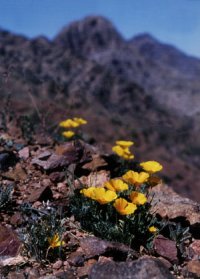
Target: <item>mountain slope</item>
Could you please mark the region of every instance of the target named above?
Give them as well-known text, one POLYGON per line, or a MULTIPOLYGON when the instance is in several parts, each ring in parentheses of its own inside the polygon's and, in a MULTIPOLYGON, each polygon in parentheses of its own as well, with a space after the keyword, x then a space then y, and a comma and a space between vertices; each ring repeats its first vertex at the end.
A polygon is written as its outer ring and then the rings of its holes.
POLYGON ((47 124, 54 124, 68 116, 82 115, 90 121, 86 131, 100 142, 107 143, 109 150, 115 139, 132 137, 136 143, 136 154, 139 160, 155 159, 162 162, 166 168, 164 173, 178 191, 196 198, 196 192, 200 192, 200 188, 198 184, 200 162, 198 157, 200 148, 200 137, 198 121, 200 117, 200 95, 198 90, 200 83, 198 78, 200 66, 199 60, 187 56, 171 46, 164 45, 148 35, 142 35, 126 42, 109 21, 101 17, 88 17, 84 20, 75 22, 65 28, 51 41, 43 37, 39 37, 32 40, 0 30, 0 95, 2 100, 0 107, 6 104, 7 96, 11 96, 11 103, 14 110, 21 113, 35 114, 35 102, 40 112, 45 115, 47 124))

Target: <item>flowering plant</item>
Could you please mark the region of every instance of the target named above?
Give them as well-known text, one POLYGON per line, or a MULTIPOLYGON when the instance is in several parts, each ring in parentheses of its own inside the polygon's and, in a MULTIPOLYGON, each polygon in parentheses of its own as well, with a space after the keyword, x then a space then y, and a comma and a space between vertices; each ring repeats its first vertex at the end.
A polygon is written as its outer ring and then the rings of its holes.
MULTIPOLYGON (((71 202, 72 212, 85 230, 87 230, 102 238, 122 242, 129 245, 135 249, 139 249, 140 245, 150 248, 153 238, 159 231, 160 224, 155 215, 150 212, 151 204, 149 197, 149 189, 156 185, 151 183, 153 170, 148 166, 148 173, 146 170, 147 166, 142 165, 138 165, 138 168, 142 167, 141 171, 129 170, 125 172, 119 177, 114 177, 106 182, 100 187, 93 187, 95 186, 86 187, 76 190, 71 202)), ((127 152, 127 149, 134 143, 129 141, 117 141, 116 143, 119 148, 121 148, 127 152)), ((153 164, 154 172, 161 170, 161 165, 157 162, 153 164)))
POLYGON ((72 130, 71 129, 77 128, 81 126, 82 125, 88 124, 86 120, 82 118, 75 117, 72 119, 70 118, 60 122, 59 125, 60 127, 65 129, 69 129, 70 130, 66 130, 62 132, 62 134, 65 138, 69 139, 75 136, 75 132, 72 130))

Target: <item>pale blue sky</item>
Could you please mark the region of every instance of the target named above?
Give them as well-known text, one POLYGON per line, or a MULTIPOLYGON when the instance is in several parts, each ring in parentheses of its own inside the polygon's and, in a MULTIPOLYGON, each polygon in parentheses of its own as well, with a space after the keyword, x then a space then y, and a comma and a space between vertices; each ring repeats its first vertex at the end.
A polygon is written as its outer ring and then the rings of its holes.
POLYGON ((200 0, 0 0, 0 27, 30 37, 34 37, 40 35, 45 35, 52 39, 60 29, 64 26, 75 20, 81 19, 88 15, 102 15, 110 19, 125 38, 129 38, 140 33, 148 32, 160 40, 171 44, 189 54, 200 57, 200 0))

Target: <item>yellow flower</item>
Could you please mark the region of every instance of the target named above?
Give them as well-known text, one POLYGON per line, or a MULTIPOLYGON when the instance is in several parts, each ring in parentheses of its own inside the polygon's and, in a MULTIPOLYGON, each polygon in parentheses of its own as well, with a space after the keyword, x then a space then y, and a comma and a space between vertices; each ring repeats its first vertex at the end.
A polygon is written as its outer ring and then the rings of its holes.
POLYGON ((126 182, 132 184, 141 184, 147 181, 149 177, 149 174, 145 172, 140 172, 140 173, 132 171, 133 170, 129 170, 129 171, 125 173, 122 177, 125 181, 126 182))
POLYGON ((113 191, 109 190, 105 190, 107 189, 100 187, 102 188, 96 188, 94 192, 95 193, 95 197, 94 199, 101 204, 106 204, 116 199, 117 198, 117 194, 113 191))
POLYGON ((135 143, 131 141, 126 141, 118 140, 120 141, 116 141, 116 145, 118 145, 124 148, 125 147, 129 147, 133 145, 135 143))
POLYGON ((86 197, 93 199, 95 198, 95 192, 94 192, 96 188, 97 187, 90 187, 88 188, 83 189, 79 192, 81 193, 86 197))
POLYGON ((68 119, 59 123, 59 126, 65 128, 75 128, 79 126, 80 124, 75 121, 71 119, 68 119))
POLYGON ((112 149, 113 153, 114 152, 119 156, 123 156, 124 152, 124 149, 122 147, 118 146, 113 146, 112 149))
POLYGON ((128 190, 128 184, 127 184, 120 179, 111 179, 111 180, 105 183, 104 186, 108 189, 114 191, 121 191, 128 190))
POLYGON ((130 198, 132 202, 133 203, 138 205, 142 205, 146 203, 147 201, 147 200, 146 196, 142 193, 134 191, 132 193, 131 191, 130 198))
POLYGON ((148 228, 149 232, 154 233, 155 233, 159 230, 154 226, 152 226, 148 228))
POLYGON ((117 194, 113 191, 109 190, 104 189, 106 188, 100 187, 101 188, 93 187, 89 187, 91 188, 83 189, 80 191, 84 196, 92 199, 95 200, 101 204, 105 204, 110 202, 117 198, 117 194))
POLYGON ((69 138, 73 137, 75 134, 73 131, 64 131, 62 134, 64 137, 69 138))
POLYGON ((128 215, 134 213, 137 208, 138 207, 134 204, 129 202, 125 199, 121 198, 117 198, 119 199, 116 199, 113 205, 119 214, 124 215, 128 215))
POLYGON ((82 118, 80 118, 74 117, 73 120, 74 121, 78 123, 80 125, 88 124, 87 123, 87 121, 82 118))
POLYGON ((118 145, 112 147, 112 151, 114 152, 119 156, 124 158, 125 159, 130 160, 128 159, 133 159, 134 157, 133 153, 132 155, 129 149, 127 148, 129 147, 122 147, 118 145))
POLYGON ((140 166, 142 166, 142 168, 146 171, 150 173, 154 173, 162 170, 163 168, 161 164, 155 161, 146 161, 148 162, 144 162, 140 163, 140 166))
POLYGON ((57 232, 53 237, 49 237, 48 239, 49 245, 49 247, 53 249, 57 247, 59 247, 65 244, 65 242, 61 240, 59 235, 58 234, 57 232))

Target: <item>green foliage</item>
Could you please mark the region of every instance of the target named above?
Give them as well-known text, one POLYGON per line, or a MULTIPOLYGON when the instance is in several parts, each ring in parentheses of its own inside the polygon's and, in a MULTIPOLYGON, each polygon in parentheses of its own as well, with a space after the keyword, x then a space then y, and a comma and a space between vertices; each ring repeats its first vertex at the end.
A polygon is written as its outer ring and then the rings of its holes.
MULTIPOLYGON (((71 200, 71 210, 75 217, 80 223, 82 228, 92 233, 96 236, 112 241, 121 242, 130 246, 137 250, 141 245, 146 247, 146 248, 150 249, 152 245, 152 241, 155 235, 149 232, 148 227, 153 226, 159 227, 161 226, 157 219, 149 212, 150 204, 140 205, 134 214, 123 216, 118 213, 115 209, 111 203, 106 204, 102 205, 97 202, 82 195, 79 190, 77 190, 71 200)), ((121 195, 122 198, 125 194, 121 195)))
POLYGON ((63 229, 63 225, 64 219, 61 219, 57 211, 53 208, 48 206, 48 203, 43 209, 39 210, 32 207, 28 204, 21 205, 21 210, 23 214, 25 221, 25 226, 22 231, 23 235, 23 240, 25 248, 29 256, 33 256, 39 261, 47 259, 47 257, 51 260, 55 259, 59 254, 61 257, 61 246, 54 249, 50 249, 49 239, 53 238, 57 233, 59 237, 62 240, 63 229))
POLYGON ((6 206, 10 203, 12 199, 13 186, 11 183, 10 185, 4 186, 0 185, 0 210, 5 209, 5 205, 6 206))

